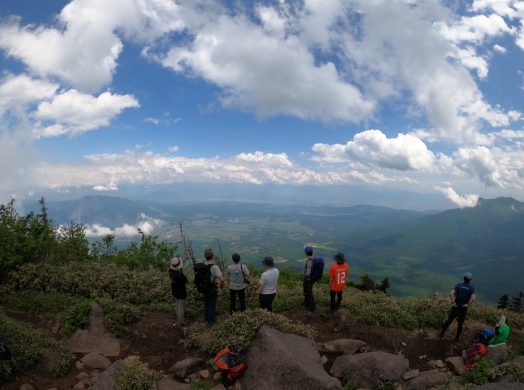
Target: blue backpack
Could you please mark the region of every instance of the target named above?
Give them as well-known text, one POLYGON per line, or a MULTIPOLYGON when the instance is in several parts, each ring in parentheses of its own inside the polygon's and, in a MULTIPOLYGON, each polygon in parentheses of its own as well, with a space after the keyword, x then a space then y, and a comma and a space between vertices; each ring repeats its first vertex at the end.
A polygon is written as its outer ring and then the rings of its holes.
POLYGON ((322 258, 316 258, 316 256, 313 260, 313 264, 312 266, 310 275, 311 281, 315 282, 320 280, 322 276, 324 268, 324 262, 322 258))

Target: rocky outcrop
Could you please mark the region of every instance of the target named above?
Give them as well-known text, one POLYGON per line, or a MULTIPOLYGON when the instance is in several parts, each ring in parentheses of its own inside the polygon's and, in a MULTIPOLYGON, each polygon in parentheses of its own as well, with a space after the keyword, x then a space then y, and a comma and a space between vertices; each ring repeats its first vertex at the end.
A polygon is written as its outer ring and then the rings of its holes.
POLYGON ((346 355, 352 355, 366 346, 365 342, 359 340, 347 339, 338 339, 332 341, 320 344, 318 346, 319 351, 323 352, 334 353, 341 353, 346 355))
POLYGON ((524 384, 520 383, 500 382, 498 383, 491 383, 475 387, 471 390, 524 390, 524 384))
POLYGON ((100 374, 96 376, 95 382, 91 388, 93 390, 115 390, 115 385, 116 379, 118 375, 124 368, 124 362, 121 360, 117 360, 119 361, 114 362, 110 367, 100 374))
POLYGON ((86 354, 92 352, 98 353, 107 357, 117 357, 120 353, 120 344, 118 340, 111 335, 111 333, 106 330, 104 322, 104 314, 102 309, 98 303, 94 302, 91 305, 89 317, 90 317, 90 324, 87 330, 80 329, 76 331, 70 339, 66 342, 66 346, 74 353, 82 353, 86 354))
POLYGON ((383 352, 369 352, 355 355, 344 355, 337 358, 334 362, 331 369, 331 374, 346 381, 353 381, 364 387, 375 387, 386 381, 396 381, 400 380, 404 372, 408 369, 409 365, 408 360, 400 356, 383 352))
POLYGON ((173 374, 176 377, 180 379, 184 379, 201 367, 205 364, 203 360, 199 358, 187 358, 183 360, 176 363, 169 369, 169 373, 173 374))
POLYGON ((416 377, 407 382, 407 383, 404 387, 405 390, 425 390, 431 388, 431 387, 445 384, 451 380, 451 373, 442 372, 437 369, 422 372, 416 377))
POLYGON ((108 359, 98 353, 92 352, 82 357, 81 362, 85 367, 93 369, 107 369, 110 365, 111 367, 111 363, 108 359))
POLYGON ((240 381, 241 389, 258 390, 341 390, 342 388, 336 379, 328 375, 322 366, 320 356, 309 339, 294 335, 282 333, 264 325, 259 331, 255 340, 247 356, 247 369, 240 381))
POLYGON ((498 364, 502 363, 508 359, 509 354, 508 349, 506 344, 501 344, 496 346, 487 348, 487 353, 486 358, 492 361, 497 364, 498 364))
POLYGON ((461 375, 465 373, 464 362, 462 356, 453 356, 455 357, 450 357, 445 360, 446 364, 447 364, 449 369, 455 374, 457 375, 461 375))

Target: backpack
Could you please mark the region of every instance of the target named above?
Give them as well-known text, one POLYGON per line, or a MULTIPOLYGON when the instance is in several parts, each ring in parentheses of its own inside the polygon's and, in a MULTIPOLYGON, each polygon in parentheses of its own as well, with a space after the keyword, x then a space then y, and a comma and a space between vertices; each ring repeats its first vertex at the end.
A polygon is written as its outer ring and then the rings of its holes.
POLYGON ((251 283, 249 277, 246 277, 246 274, 244 273, 242 264, 240 264, 241 270, 243 277, 243 281, 245 284, 249 284, 251 283))
POLYGON ((4 338, 2 337, 0 337, 0 360, 10 360, 11 358, 11 353, 4 338))
POLYGON ((218 352, 213 361, 214 366, 221 371, 224 379, 224 384, 228 386, 232 385, 235 380, 240 376, 247 367, 245 360, 246 360, 245 356, 235 353, 231 351, 226 347, 218 352))
POLYGON ((487 352, 487 348, 483 343, 478 343, 471 346, 466 350, 463 351, 464 368, 467 370, 471 369, 479 360, 486 356, 487 352))
POLYGON ((217 289, 216 288, 215 284, 211 282, 211 270, 212 264, 196 263, 194 266, 195 279, 194 282, 198 292, 205 294, 217 289))
POLYGON ((313 262, 310 274, 311 281, 315 282, 320 280, 322 276, 324 268, 324 262, 322 258, 318 258, 314 257, 313 262))

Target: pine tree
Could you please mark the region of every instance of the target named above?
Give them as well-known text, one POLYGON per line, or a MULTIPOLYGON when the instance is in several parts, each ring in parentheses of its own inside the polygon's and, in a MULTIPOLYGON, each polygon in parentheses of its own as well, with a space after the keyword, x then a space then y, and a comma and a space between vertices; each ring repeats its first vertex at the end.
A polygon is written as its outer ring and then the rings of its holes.
POLYGON ((504 309, 508 308, 509 302, 509 298, 508 294, 505 294, 500 297, 499 298, 497 306, 500 309, 504 309))
POLYGON ((509 307, 511 311, 520 312, 522 309, 522 303, 523 293, 521 292, 518 296, 512 297, 512 301, 509 307))

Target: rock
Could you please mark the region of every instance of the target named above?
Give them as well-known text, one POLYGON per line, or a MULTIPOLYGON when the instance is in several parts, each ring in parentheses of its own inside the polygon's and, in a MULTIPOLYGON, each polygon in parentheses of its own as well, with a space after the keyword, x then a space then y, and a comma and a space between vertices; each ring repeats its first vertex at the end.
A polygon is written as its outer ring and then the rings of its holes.
POLYGON ((73 390, 82 390, 88 388, 88 383, 87 385, 86 381, 83 380, 74 385, 73 390))
POLYGON ((87 367, 93 369, 106 369, 111 366, 111 362, 106 358, 98 353, 92 352, 82 357, 81 362, 87 367))
POLYGON ((157 390, 191 390, 191 385, 185 383, 181 383, 177 382, 171 378, 169 377, 164 377, 162 378, 156 382, 157 390))
POLYGON ((210 373, 209 370, 200 370, 199 373, 198 372, 200 378, 204 379, 208 379, 210 377, 210 373))
POLYGON ((195 371, 198 367, 203 365, 204 361, 199 358, 187 358, 183 360, 176 363, 169 369, 169 373, 173 374, 177 378, 183 379, 187 377, 195 371))
POLYGON ((124 362, 121 360, 117 360, 107 369, 97 376, 96 381, 90 390, 115 390, 115 381, 118 374, 123 370, 124 366, 124 362))
POLYGON ((445 361, 447 365, 453 373, 457 375, 461 375, 465 373, 464 365, 464 361, 462 357, 463 356, 456 356, 454 357, 450 357, 445 360, 445 361))
POLYGON ((518 356, 514 358, 511 362, 517 364, 524 366, 524 355, 522 356, 518 356))
POLYGON ((84 364, 80 361, 76 361, 75 364, 75 365, 78 370, 82 370, 84 368, 84 364))
POLYGON ((35 387, 34 388, 31 384, 25 383, 20 386, 19 390, 36 390, 35 387))
POLYGON ((474 387, 472 390, 524 390, 524 384, 522 383, 499 382, 497 383, 491 383, 479 386, 474 387))
POLYGON ((444 368, 445 366, 445 364, 441 361, 443 360, 431 360, 427 363, 433 367, 438 368, 444 368))
POLYGON ((508 351, 507 346, 506 344, 501 344, 496 346, 487 348, 487 353, 486 358, 492 361, 497 364, 498 364, 502 363, 508 359, 508 355, 509 355, 508 351))
POLYGON ((85 353, 95 352, 108 357, 117 357, 120 353, 120 342, 107 331, 104 324, 104 314, 102 309, 98 303, 92 302, 90 310, 90 324, 87 330, 80 329, 76 331, 70 339, 66 342, 66 346, 74 353, 85 353))
POLYGON ((405 387, 406 390, 425 390, 434 386, 442 385, 446 383, 451 379, 451 373, 442 372, 437 369, 433 370, 425 371, 420 373, 417 377, 412 379, 408 381, 405 387))
POLYGON ((345 339, 339 339, 328 342, 319 345, 319 350, 322 352, 337 353, 341 353, 351 355, 358 351, 362 348, 366 346, 365 342, 359 340, 345 339))
POLYGON ((328 359, 324 354, 321 358, 321 362, 324 366, 328 361, 328 359))
POLYGON ((209 390, 226 390, 225 386, 223 384, 219 384, 214 386, 209 390))
POLYGON ((413 369, 408 371, 403 374, 403 378, 404 380, 408 380, 412 379, 416 377, 420 374, 420 371, 417 369, 413 369))
POLYGON ((220 372, 216 372, 213 376, 213 380, 216 381, 220 381, 222 378, 222 373, 220 372))
POLYGON ((52 332, 55 334, 59 333, 58 332, 61 328, 61 324, 59 322, 55 322, 52 328, 52 332))
POLYGON ((336 380, 328 375, 320 362, 320 356, 309 339, 294 335, 283 333, 267 326, 262 326, 259 331, 247 355, 247 369, 239 381, 242 389, 255 390, 343 390, 336 380))
POLYGON ((400 379, 409 366, 408 360, 400 356, 383 352, 368 352, 363 354, 351 355, 344 355, 336 358, 331 369, 331 374, 336 377, 348 381, 356 381, 360 386, 369 387, 377 387, 384 381, 396 381, 400 379))
POLYGON ((76 374, 76 378, 80 380, 88 378, 90 376, 85 372, 80 372, 77 376, 76 374))
POLYGON ((51 387, 53 388, 48 388, 48 390, 58 390, 58 388, 56 387, 51 387))

